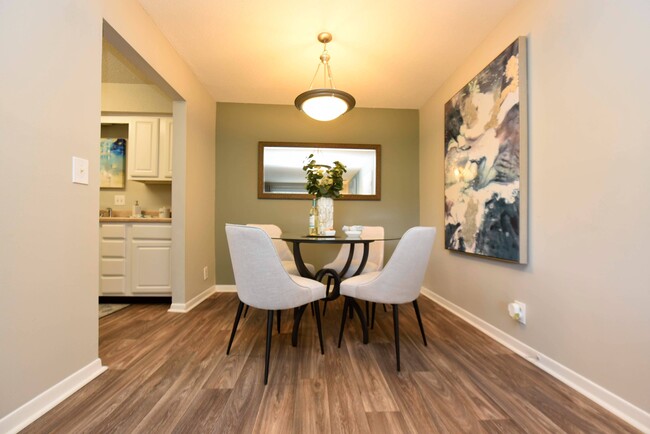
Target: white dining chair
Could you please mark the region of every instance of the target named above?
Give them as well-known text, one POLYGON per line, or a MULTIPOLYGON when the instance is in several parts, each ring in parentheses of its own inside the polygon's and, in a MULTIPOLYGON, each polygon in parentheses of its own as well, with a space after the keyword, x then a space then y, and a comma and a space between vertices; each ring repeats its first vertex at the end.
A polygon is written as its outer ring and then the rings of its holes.
MULTIPOLYGON (((271 224, 249 224, 246 226, 250 226, 260 228, 266 232, 272 239, 273 244, 282 262, 282 264, 289 274, 298 275, 299 277, 300 274, 295 264, 294 257, 286 242, 279 239, 282 235, 282 231, 278 226, 271 224)), ((314 265, 307 263, 304 264, 313 275, 315 273, 315 269, 314 265)))
MULTIPOLYGON (((369 244, 369 254, 362 273, 367 273, 377 271, 383 270, 384 252, 384 241, 375 241, 369 244)), ((342 244, 340 249, 335 259, 323 267, 333 269, 339 273, 343 270, 349 256, 350 244, 342 244)), ((363 249, 362 245, 356 245, 350 267, 342 278, 350 277, 354 275, 361 262, 363 254, 363 249)), ((361 238, 384 238, 384 228, 380 226, 364 226, 361 233, 361 238)))
POLYGON ((436 229, 432 227, 415 227, 410 229, 403 235, 392 256, 383 270, 352 277, 342 282, 340 288, 340 294, 345 296, 345 300, 338 344, 340 348, 346 319, 349 309, 355 309, 360 317, 363 329, 364 343, 367 343, 367 326, 360 308, 354 299, 378 303, 392 304, 393 310, 393 315, 397 368, 400 372, 399 329, 399 320, 398 305, 412 302, 414 308, 425 347, 427 343, 417 300, 425 274, 436 233, 436 229))
MULTIPOLYGON (((282 231, 278 226, 271 224, 247 224, 247 226, 257 227, 265 231, 272 239, 273 244, 281 260, 283 266, 288 273, 293 275, 300 276, 300 273, 295 263, 293 254, 288 247, 286 242, 279 239, 282 235, 282 231)), ((305 263, 305 265, 312 275, 315 273, 315 266, 309 263, 305 263)), ((277 311, 277 324, 278 334, 280 330, 281 311, 277 311)), ((246 304, 243 316, 245 318, 250 307, 246 304)))
POLYGON ((263 229, 250 226, 226 224, 226 234, 231 257, 237 292, 240 301, 234 323, 226 354, 230 353, 231 348, 244 305, 248 305, 260 309, 267 310, 267 327, 264 384, 267 385, 272 330, 273 326, 273 312, 305 306, 311 303, 314 308, 321 350, 321 354, 324 354, 321 323, 318 303, 325 295, 325 286, 318 281, 289 274, 283 266, 270 237, 263 229))
MULTIPOLYGON (((375 241, 369 244, 369 252, 367 261, 361 274, 366 274, 372 272, 383 270, 384 260, 384 241, 375 241)), ((322 267, 325 269, 332 269, 339 273, 342 271, 348 259, 350 250, 350 244, 343 244, 334 260, 322 267)), ((363 246, 359 244, 355 246, 352 260, 350 265, 344 276, 341 276, 342 279, 350 277, 354 275, 358 269, 363 256, 363 246)), ((380 239, 384 237, 384 228, 381 226, 364 226, 361 233, 361 238, 376 238, 380 239)), ((326 313, 328 300, 325 300, 323 308, 323 316, 326 313)), ((328 294, 331 279, 328 279, 328 294)), ((368 310, 366 305, 366 312, 368 310)))

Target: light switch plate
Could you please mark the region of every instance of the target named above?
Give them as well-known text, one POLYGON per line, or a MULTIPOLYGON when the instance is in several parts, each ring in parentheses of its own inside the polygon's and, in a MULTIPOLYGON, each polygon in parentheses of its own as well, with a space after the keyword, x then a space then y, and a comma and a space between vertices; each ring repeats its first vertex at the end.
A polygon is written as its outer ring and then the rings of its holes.
POLYGON ((88 185, 89 181, 89 177, 88 173, 89 169, 89 160, 77 157, 72 157, 72 183, 83 184, 88 185))
POLYGON ((114 205, 125 205, 125 195, 115 195, 114 198, 114 205))

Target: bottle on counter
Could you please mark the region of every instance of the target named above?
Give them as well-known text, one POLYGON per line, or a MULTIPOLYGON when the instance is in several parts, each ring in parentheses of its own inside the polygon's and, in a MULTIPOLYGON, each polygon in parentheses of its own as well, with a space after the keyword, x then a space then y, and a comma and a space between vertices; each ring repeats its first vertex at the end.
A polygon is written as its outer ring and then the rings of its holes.
POLYGON ((318 235, 318 213, 316 205, 316 199, 312 199, 312 205, 309 212, 309 230, 308 235, 313 236, 318 235))
POLYGON ((132 216, 135 217, 141 217, 142 212, 141 209, 141 208, 137 200, 136 201, 134 207, 133 205, 132 216))

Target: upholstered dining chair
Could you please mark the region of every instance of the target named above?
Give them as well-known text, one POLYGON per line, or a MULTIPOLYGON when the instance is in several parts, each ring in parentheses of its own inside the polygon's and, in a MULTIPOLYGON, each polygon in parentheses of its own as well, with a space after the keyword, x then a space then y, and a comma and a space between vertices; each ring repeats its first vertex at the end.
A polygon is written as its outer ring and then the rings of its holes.
MULTIPOLYGON (((369 253, 366 264, 362 273, 366 273, 383 270, 384 252, 384 241, 375 241, 369 244, 369 253)), ((333 269, 339 273, 342 271, 349 256, 350 244, 342 244, 337 256, 331 263, 326 264, 323 268, 333 269)), ((363 253, 363 248, 359 245, 357 245, 349 268, 346 273, 342 278, 351 277, 357 270, 362 259, 363 253)), ((361 234, 361 238, 383 238, 384 234, 384 228, 380 226, 364 226, 361 234)))
MULTIPOLYGON (((369 244, 369 253, 366 264, 361 274, 366 274, 372 272, 383 270, 384 256, 384 241, 375 241, 369 244)), ((337 256, 332 262, 325 265, 323 269, 332 269, 339 273, 342 271, 349 257, 350 244, 342 244, 337 256)), ((351 263, 343 278, 352 277, 359 267, 363 256, 363 247, 360 245, 356 245, 351 263)), ((380 226, 364 226, 361 233, 361 238, 384 238, 384 228, 380 226)), ((325 315, 328 301, 326 300, 323 307, 323 315, 325 315)), ((331 280, 328 280, 328 294, 331 280)), ((366 305, 366 313, 368 311, 366 305)))
POLYGON ((399 304, 412 303, 414 308, 425 347, 427 345, 425 333, 417 301, 432 248, 436 232, 434 227, 415 227, 410 229, 403 235, 392 256, 383 270, 360 275, 344 280, 340 287, 340 294, 345 296, 345 300, 338 344, 340 348, 346 319, 349 309, 354 309, 360 314, 364 335, 364 343, 367 342, 367 327, 355 299, 378 303, 392 304, 393 310, 393 315, 397 370, 400 371, 399 326, 399 313, 398 308, 399 304))
MULTIPOLYGON (((272 242, 282 262, 283 267, 286 269, 288 273, 299 276, 300 274, 295 264, 294 258, 292 253, 287 245, 287 243, 279 239, 273 239, 272 242)), ((266 232, 271 238, 280 238, 282 234, 282 230, 278 226, 271 224, 246 224, 249 226, 260 228, 266 232)), ((313 275, 315 272, 315 268, 312 264, 306 263, 304 264, 313 275)))
MULTIPOLYGON (((300 274, 295 263, 293 255, 286 243, 278 238, 282 235, 282 231, 278 226, 271 224, 247 224, 247 226, 257 227, 265 231, 272 239, 273 244, 281 260, 283 266, 288 273, 293 275, 300 276, 300 274)), ((315 272, 315 266, 309 263, 304 264, 313 275, 315 272)), ((279 333, 281 318, 281 311, 277 311, 277 328, 279 333)), ((248 312, 249 306, 246 304, 243 317, 245 318, 248 312)))
POLYGON ((268 382, 269 363, 274 311, 302 307, 311 303, 314 308, 322 355, 324 352, 321 323, 318 303, 325 295, 325 286, 320 282, 287 273, 269 236, 263 229, 250 226, 226 224, 226 234, 231 257, 239 303, 226 354, 230 353, 231 348, 244 305, 248 305, 260 309, 267 310, 267 327, 264 384, 268 382))

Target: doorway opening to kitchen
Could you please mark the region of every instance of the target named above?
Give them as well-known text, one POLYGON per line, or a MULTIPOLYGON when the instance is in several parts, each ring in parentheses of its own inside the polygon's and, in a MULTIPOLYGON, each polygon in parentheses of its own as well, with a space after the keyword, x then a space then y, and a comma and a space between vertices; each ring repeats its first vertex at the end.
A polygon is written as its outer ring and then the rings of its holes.
POLYGON ((98 288, 100 317, 125 313, 130 305, 159 303, 172 304, 175 263, 182 263, 180 255, 172 253, 177 236, 172 236, 175 230, 173 219, 174 173, 174 145, 175 127, 183 129, 185 107, 182 99, 162 78, 108 23, 103 22, 102 71, 101 133, 98 139, 98 154, 100 163, 99 216, 99 275, 98 288))

